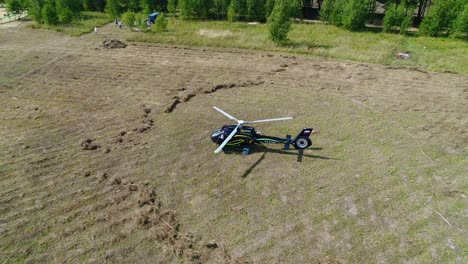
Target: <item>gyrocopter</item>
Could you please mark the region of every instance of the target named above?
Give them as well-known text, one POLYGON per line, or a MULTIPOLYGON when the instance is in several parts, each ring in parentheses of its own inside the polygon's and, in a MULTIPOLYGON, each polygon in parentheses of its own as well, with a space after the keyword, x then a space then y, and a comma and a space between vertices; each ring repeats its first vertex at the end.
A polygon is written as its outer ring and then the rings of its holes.
POLYGON ((264 135, 258 132, 251 126, 245 126, 248 124, 288 120, 292 119, 292 117, 287 117, 249 121, 239 120, 219 108, 214 106, 213 108, 234 122, 237 122, 237 125, 225 125, 211 133, 211 140, 220 146, 213 152, 218 153, 222 150, 228 148, 243 148, 243 154, 246 155, 249 153, 249 147, 256 144, 270 143, 273 144, 284 144, 284 149, 289 151, 289 146, 292 145, 297 149, 305 149, 311 146, 312 142, 309 135, 316 133, 313 128, 305 128, 300 131, 298 135, 294 138, 287 134, 285 138, 264 135))

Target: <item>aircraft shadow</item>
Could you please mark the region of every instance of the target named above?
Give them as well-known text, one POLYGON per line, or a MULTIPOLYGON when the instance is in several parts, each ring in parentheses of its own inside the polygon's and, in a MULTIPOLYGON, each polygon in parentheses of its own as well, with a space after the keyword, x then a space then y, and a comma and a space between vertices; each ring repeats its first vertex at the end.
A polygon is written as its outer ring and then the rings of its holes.
MULTIPOLYGON (((328 160, 338 160, 338 159, 317 155, 304 154, 304 150, 298 150, 294 149, 288 150, 284 150, 272 149, 265 146, 259 145, 259 146, 255 145, 250 147, 250 151, 249 154, 258 153, 263 153, 261 157, 246 170, 242 176, 244 179, 264 160, 267 153, 272 153, 284 155, 292 155, 297 156, 297 162, 302 162, 304 157, 308 158, 328 160)), ((234 154, 241 155, 243 148, 232 149, 223 150, 227 154, 234 154)), ((308 148, 314 150, 322 150, 322 148, 308 148)))
MULTIPOLYGON (((339 160, 339 159, 322 156, 318 155, 304 154, 304 150, 290 149, 292 150, 285 150, 275 149, 269 148, 263 145, 254 145, 250 147, 249 154, 258 153, 263 153, 261 157, 253 164, 248 168, 242 176, 244 178, 248 176, 265 158, 266 153, 271 153, 285 155, 290 155, 297 156, 297 162, 302 162, 304 157, 307 158, 327 160, 339 160)), ((243 151, 243 148, 228 148, 222 150, 226 154, 242 155, 243 151)), ((311 150, 322 150, 322 148, 315 147, 313 148, 308 148, 311 150)))
MULTIPOLYGON (((304 157, 309 158, 329 160, 339 160, 337 159, 318 155, 304 154, 304 150, 300 150, 296 149, 293 148, 289 150, 275 149, 269 148, 263 145, 251 145, 250 148, 249 154, 258 153, 273 153, 285 155, 291 155, 298 156, 298 162, 302 162, 302 158, 304 157)), ((244 149, 240 148, 229 148, 227 149, 223 149, 224 154, 230 154, 241 155, 244 149)), ((308 148, 308 149, 313 150, 322 150, 322 148, 316 147, 312 148, 308 148)))

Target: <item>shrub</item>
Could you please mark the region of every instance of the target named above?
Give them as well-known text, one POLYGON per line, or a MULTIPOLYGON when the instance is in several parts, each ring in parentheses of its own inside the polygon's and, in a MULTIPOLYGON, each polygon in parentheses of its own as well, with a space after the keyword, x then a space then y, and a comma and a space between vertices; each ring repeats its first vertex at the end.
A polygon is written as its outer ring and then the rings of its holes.
POLYGON ((177 0, 168 0, 167 7, 168 11, 172 14, 175 14, 177 5, 177 0))
POLYGON ((78 16, 82 10, 83 6, 81 1, 71 0, 55 0, 55 5, 57 14, 61 22, 71 22, 74 18, 78 16))
POLYGON ((406 15, 403 19, 403 20, 400 25, 399 33, 401 34, 405 34, 410 26, 412 25, 412 21, 413 21, 412 15, 406 15))
POLYGON ((162 32, 167 30, 167 26, 168 22, 164 15, 164 13, 161 13, 156 19, 154 27, 156 32, 162 32))
POLYGON ((333 11, 335 0, 324 0, 324 1, 321 7, 319 15, 320 16, 320 20, 326 22, 330 22, 331 16, 331 15, 333 11))
POLYGON ((42 9, 42 19, 45 24, 54 25, 58 23, 58 18, 55 6, 51 3, 47 3, 42 9))
POLYGON ((439 0, 435 1, 427 16, 423 20, 420 27, 420 33, 424 35, 433 36, 437 36, 443 33, 448 27, 452 25, 457 18, 459 13, 461 13, 464 9, 464 5, 466 4, 466 0, 439 0))
POLYGON ((179 8, 181 17, 188 20, 193 19, 203 19, 207 17, 211 2, 208 0, 179 0, 179 8))
POLYGON ((331 14, 330 15, 329 21, 333 24, 340 26, 342 25, 343 17, 344 12, 346 7, 347 1, 348 0, 336 0, 333 5, 331 14))
POLYGON ((291 13, 290 16, 296 18, 302 18, 302 0, 290 0, 290 6, 289 8, 291 13))
POLYGON ((365 23, 367 19, 367 0, 350 0, 346 5, 343 12, 342 21, 343 27, 349 30, 353 31, 357 31, 361 30, 365 27, 365 23))
POLYGON ((459 13, 451 28, 451 37, 462 38, 468 38, 468 2, 464 7, 462 12, 459 13))
POLYGON ((148 16, 144 13, 140 13, 142 12, 135 14, 135 23, 137 27, 143 30, 147 28, 147 22, 148 16))
POLYGON ((134 26, 136 14, 132 11, 128 11, 124 13, 122 17, 122 20, 127 26, 132 27, 134 26))
POLYGON ((227 18, 229 22, 233 22, 238 20, 238 12, 239 4, 238 0, 231 0, 231 1, 228 8, 227 14, 227 18))
POLYGON ((288 41, 287 36, 291 28, 290 14, 291 16, 290 8, 288 0, 277 0, 270 16, 268 19, 268 26, 270 34, 272 41, 278 44, 284 43, 288 41))
POLYGON ((192 5, 193 0, 179 0, 179 8, 182 19, 188 20, 197 18, 196 10, 195 9, 193 3, 192 5))
POLYGON ((119 17, 121 13, 120 8, 119 1, 117 0, 107 0, 106 2, 105 11, 109 16, 110 18, 115 19, 119 17))
POLYGON ((44 1, 42 0, 30 0, 28 14, 30 14, 33 20, 38 23, 42 23, 43 22, 42 15, 42 10, 44 5, 44 1))
POLYGON ((27 8, 26 4, 24 0, 7 0, 6 2, 6 6, 9 12, 11 12, 17 14, 27 9, 27 8))
MULTIPOLYGON (((395 4, 391 4, 386 8, 385 12, 385 16, 383 22, 383 31, 386 32, 391 30, 395 28, 399 28, 399 33, 405 33, 411 24, 412 20, 412 15, 410 12, 407 16, 407 11, 403 4, 396 6, 395 4)), ((407 9, 412 10, 412 6, 407 9)))

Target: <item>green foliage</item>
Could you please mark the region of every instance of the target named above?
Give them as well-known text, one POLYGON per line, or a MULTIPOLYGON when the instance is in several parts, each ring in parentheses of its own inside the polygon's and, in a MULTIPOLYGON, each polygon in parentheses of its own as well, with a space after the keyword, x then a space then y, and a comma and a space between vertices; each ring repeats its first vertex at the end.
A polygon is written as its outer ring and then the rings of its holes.
POLYGON ((357 31, 362 30, 365 26, 365 22, 369 19, 369 14, 373 8, 375 4, 373 0, 325 0, 323 3, 322 8, 320 12, 320 18, 322 21, 331 23, 338 26, 342 26, 347 29, 353 31, 357 31))
POLYGON ((81 20, 75 19, 70 23, 65 25, 61 24, 52 25, 41 23, 43 24, 32 24, 31 27, 34 28, 49 30, 52 30, 63 33, 70 36, 80 36, 84 34, 89 34, 90 32, 95 26, 100 27, 109 23, 112 21, 107 14, 100 12, 94 12, 84 11, 81 15, 81 20))
POLYGON ((290 5, 288 0, 277 0, 270 16, 268 19, 268 26, 270 37, 274 43, 280 44, 284 43, 288 41, 288 34, 291 29, 291 25, 290 16, 291 14, 290 9, 290 5))
POLYGON ((167 26, 168 22, 164 14, 165 13, 161 13, 156 19, 155 23, 153 27, 154 27, 156 32, 162 32, 167 30, 167 26))
POLYGON ((344 23, 342 23, 343 19, 343 15, 347 4, 347 0, 335 0, 335 2, 332 8, 332 13, 331 11, 329 22, 338 26, 340 26, 344 23))
POLYGON ((147 20, 148 16, 147 13, 144 13, 140 12, 135 15, 135 23, 137 27, 143 30, 147 28, 147 20))
POLYGON ((231 0, 213 0, 212 3, 210 10, 210 15, 212 18, 219 19, 223 19, 227 18, 227 14, 230 1, 231 0))
POLYGON ((320 20, 324 21, 325 22, 331 22, 331 16, 334 9, 335 0, 324 0, 320 10, 320 20))
MULTIPOLYGON (((158 11, 162 12, 163 11, 167 11, 168 5, 168 0, 146 0, 148 1, 149 1, 150 12, 158 11)), ((145 0, 141 0, 144 1, 146 1, 145 0)))
MULTIPOLYGON (((140 7, 142 12, 146 14, 150 14, 152 11, 150 5, 150 0, 141 0, 140 3, 139 7, 140 7)), ((137 11, 139 10, 135 10, 133 11, 137 11)))
POLYGON ((105 9, 106 4, 106 0, 84 0, 83 3, 83 9, 87 11, 96 11, 103 12, 105 9))
POLYGON ((42 9, 42 19, 45 24, 52 25, 56 25, 58 22, 58 16, 56 11, 56 7, 55 7, 53 2, 51 3, 46 3, 44 7, 42 9))
POLYGON ((238 14, 239 0, 231 0, 230 4, 228 8, 227 14, 227 18, 229 22, 233 22, 238 20, 238 14))
POLYGON ((265 17, 265 0, 247 0, 247 19, 251 21, 263 21, 265 17))
MULTIPOLYGON (((129 11, 137 12, 140 11, 140 4, 140 0, 126 0, 124 4, 123 5, 126 10, 129 11)), ((147 0, 141 0, 141 2, 144 2, 144 4, 148 5, 148 9, 149 8, 149 4, 147 0)))
POLYGON ((239 1, 238 10, 238 14, 239 20, 244 20, 244 21, 248 19, 248 9, 247 0, 237 0, 239 1))
POLYGON ((268 18, 271 14, 273 10, 275 4, 275 0, 266 0, 265 5, 265 18, 268 19, 268 18))
POLYGON ((71 22, 74 18, 78 16, 82 10, 83 6, 82 1, 78 0, 55 0, 55 5, 56 11, 60 21, 66 23, 71 22))
POLYGON ((204 19, 208 17, 210 6, 211 1, 209 0, 179 0, 179 8, 181 17, 186 20, 197 19, 204 19))
POLYGON ((115 19, 119 17, 120 16, 122 12, 120 7, 119 0, 106 0, 106 4, 105 11, 111 19, 115 19))
POLYGON ((29 7, 28 12, 31 16, 34 21, 38 23, 42 23, 42 8, 44 7, 45 1, 43 0, 29 0, 29 7))
POLYGON ((196 17, 196 13, 191 3, 192 0, 179 0, 178 3, 178 8, 180 12, 180 15, 182 19, 187 20, 195 19, 196 17))
MULTIPOLYGON (((411 12, 407 12, 407 8, 402 4, 398 5, 394 4, 390 4, 385 11, 385 16, 383 22, 383 32, 387 32, 395 28, 399 28, 400 33, 405 33, 410 25, 412 20, 412 16, 411 12)), ((409 9, 411 10, 411 6, 409 9)))
POLYGON ((177 0, 168 0, 167 6, 167 10, 171 13, 174 14, 176 13, 176 10, 178 2, 177 0))
POLYGON ((365 28, 365 23, 368 17, 367 6, 367 0, 350 0, 345 7, 343 14, 342 21, 343 27, 349 30, 354 31, 359 31, 365 28))
POLYGON ((463 11, 459 13, 451 28, 451 37, 460 38, 468 38, 468 3, 464 5, 463 11))
POLYGON ((402 23, 400 24, 399 33, 401 34, 405 34, 410 26, 412 25, 413 20, 412 15, 406 15, 403 19, 402 23))
POLYGON ((290 6, 289 8, 291 13, 291 17, 300 18, 302 18, 302 0, 290 0, 290 6))
POLYGON ((423 20, 420 27, 420 33, 424 35, 431 36, 438 36, 442 34, 457 18, 459 13, 463 12, 466 0, 439 0, 435 1, 427 16, 423 20))
POLYGON ((9 11, 17 14, 22 12, 25 10, 27 10, 27 0, 7 0, 6 2, 6 6, 9 11))
POLYGON ((136 16, 136 14, 132 11, 126 11, 122 16, 122 20, 124 23, 126 25, 131 28, 132 27, 133 27, 135 22, 136 16))

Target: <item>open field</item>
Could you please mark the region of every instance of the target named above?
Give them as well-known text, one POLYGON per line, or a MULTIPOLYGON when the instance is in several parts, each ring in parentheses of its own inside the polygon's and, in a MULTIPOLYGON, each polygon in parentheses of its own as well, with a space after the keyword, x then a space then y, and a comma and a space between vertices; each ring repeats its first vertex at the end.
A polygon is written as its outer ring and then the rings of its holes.
POLYGON ((468 41, 447 38, 417 37, 413 32, 411 36, 385 33, 379 33, 379 28, 370 28, 364 32, 351 32, 333 25, 294 23, 291 31, 288 35, 290 42, 284 46, 277 46, 269 38, 268 28, 266 24, 231 23, 219 21, 187 21, 176 19, 170 19, 168 25, 168 31, 156 34, 139 34, 128 37, 133 40, 164 44, 236 48, 304 54, 337 59, 397 66, 416 67, 431 71, 444 72, 451 72, 468 74, 468 41), (399 59, 394 55, 399 52, 408 52, 411 57, 406 60, 399 59))
POLYGON ((17 27, 0 27, 0 208, 0 263, 22 262, 33 263, 69 262, 76 263, 241 263, 247 261, 255 263, 468 263, 467 223, 468 175, 468 75, 428 72, 420 69, 332 60, 272 52, 131 43, 124 49, 106 49, 100 46, 105 37, 122 39, 122 31, 110 24, 99 29, 99 33, 73 38, 57 33, 32 30, 19 23, 17 27), (281 150, 279 145, 258 149, 248 156, 212 153, 216 147, 209 139, 210 132, 229 122, 211 106, 217 106, 244 120, 294 116, 293 121, 260 124, 255 128, 269 135, 295 134, 305 126, 317 128, 321 132, 313 136, 314 146, 302 152, 281 150))

